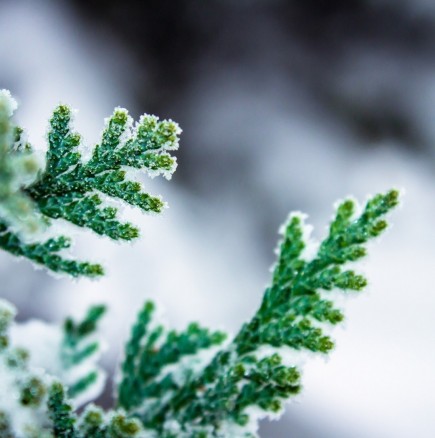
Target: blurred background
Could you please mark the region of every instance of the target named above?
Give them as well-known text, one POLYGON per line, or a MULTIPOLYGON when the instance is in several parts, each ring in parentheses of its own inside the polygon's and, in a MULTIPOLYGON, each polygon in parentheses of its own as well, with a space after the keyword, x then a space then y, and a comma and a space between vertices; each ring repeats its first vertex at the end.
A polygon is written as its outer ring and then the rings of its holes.
MULTIPOLYGON (((16 118, 28 129, 31 142, 42 151, 45 147, 44 135, 51 109, 61 101, 79 109, 75 123, 89 145, 96 144, 105 118, 118 105, 128 108, 136 119, 143 111, 178 121, 183 129, 178 169, 171 182, 143 179, 151 193, 161 193, 170 206, 163 217, 146 217, 127 208, 122 214, 142 227, 143 238, 132 245, 114 243, 77 230, 74 254, 105 263, 109 275, 100 281, 58 279, 6 254, 0 253, 0 295, 18 305, 20 321, 34 317, 60 322, 67 314, 81 315, 90 303, 107 302, 111 309, 102 327, 110 345, 104 359, 106 368, 113 373, 134 316, 145 299, 154 298, 164 309, 168 323, 180 329, 191 320, 235 332, 259 304, 273 261, 278 227, 292 209, 308 212, 317 239, 323 236, 335 201, 351 193, 363 202, 366 196, 393 187, 404 189, 403 207, 392 216, 393 228, 370 248, 371 256, 358 268, 370 278, 369 291, 345 303, 348 322, 334 333, 338 346, 327 361, 315 359, 304 367, 304 393, 290 405, 280 421, 261 423, 260 436, 275 438, 395 438, 435 436, 435 64, 435 3, 431 0, 250 0, 228 1, 163 0, 142 2, 128 0, 0 1, 0 88, 9 88, 21 104, 16 118)), ((110 406, 112 389, 109 385, 99 402, 110 406)))

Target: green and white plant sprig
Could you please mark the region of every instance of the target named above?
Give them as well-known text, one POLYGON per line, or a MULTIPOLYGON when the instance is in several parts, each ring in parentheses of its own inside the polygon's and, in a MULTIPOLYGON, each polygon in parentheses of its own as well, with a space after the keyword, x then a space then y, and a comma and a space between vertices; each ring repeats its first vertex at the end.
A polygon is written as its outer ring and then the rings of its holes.
MULTIPOLYGON (((361 291, 367 284, 366 279, 346 266, 366 256, 366 243, 387 229, 385 217, 398 203, 399 193, 392 190, 370 198, 360 211, 352 198, 339 203, 327 235, 312 255, 307 251, 312 247, 304 214, 292 213, 282 228, 271 281, 255 314, 232 339, 225 332, 208 330, 193 322, 183 331, 170 330, 155 320, 155 305, 149 301, 145 303, 131 331, 119 373, 114 408, 106 412, 88 401, 102 389, 104 373, 97 363, 102 344, 95 335, 105 309, 102 305, 91 308, 81 321, 67 320, 62 328, 41 324, 37 345, 20 343, 20 335, 31 329, 24 324, 14 324, 15 309, 10 303, 0 300, 0 437, 87 437, 91 438, 118 437, 256 437, 259 418, 282 414, 286 402, 301 391, 301 374, 298 357, 307 352, 325 355, 335 347, 328 330, 345 319, 334 301, 332 290, 350 293, 361 291)), ((58 218, 116 240, 130 240, 138 237, 140 231, 131 224, 119 221, 116 208, 105 206, 105 197, 117 198, 146 212, 160 213, 165 206, 162 200, 145 192, 140 184, 127 178, 126 169, 131 168, 170 178, 177 164, 169 152, 178 149, 180 129, 176 123, 145 115, 134 125, 126 110, 117 108, 107 122, 101 139, 87 162, 80 157, 80 136, 72 130, 72 110, 64 104, 56 108, 51 119, 45 165, 40 167, 30 144, 25 140, 24 131, 11 121, 17 104, 6 90, 0 91, 0 247, 11 254, 25 258, 50 270, 75 277, 103 275, 103 268, 98 264, 76 260, 63 255, 71 241, 63 235, 40 241, 41 232, 48 230, 58 218)))
POLYGON ((60 253, 72 243, 67 236, 61 236, 42 242, 34 242, 35 236, 20 232, 23 228, 36 231, 60 218, 78 226, 88 228, 99 234, 115 240, 131 240, 139 237, 139 230, 132 224, 119 222, 117 208, 104 206, 103 196, 121 200, 146 212, 160 213, 166 204, 159 198, 145 192, 140 183, 128 179, 126 169, 142 170, 152 177, 162 175, 169 180, 176 167, 176 159, 168 152, 178 149, 180 129, 173 121, 160 121, 156 116, 144 115, 133 127, 133 121, 125 109, 116 108, 112 116, 107 119, 101 141, 93 150, 91 158, 86 162, 82 160, 79 148, 81 140, 80 135, 72 130, 73 112, 67 105, 59 105, 51 116, 45 167, 37 170, 37 162, 31 146, 25 139, 24 130, 12 124, 10 118, 17 105, 8 92, 3 91, 0 106, 0 158, 1 168, 0 205, 2 213, 0 220, 0 247, 15 255, 22 256, 46 267, 52 271, 65 273, 75 277, 82 276, 101 276, 104 272, 102 265, 65 258, 60 253), (37 177, 29 181, 29 173, 37 177))

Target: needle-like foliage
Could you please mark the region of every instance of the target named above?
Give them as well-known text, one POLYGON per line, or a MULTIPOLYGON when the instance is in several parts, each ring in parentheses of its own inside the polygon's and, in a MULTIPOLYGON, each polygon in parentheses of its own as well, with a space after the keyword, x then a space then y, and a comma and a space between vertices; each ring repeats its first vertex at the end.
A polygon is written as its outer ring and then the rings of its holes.
POLYGON ((133 127, 133 121, 125 109, 116 108, 112 116, 107 119, 100 143, 95 146, 89 160, 83 161, 81 154, 81 137, 72 128, 73 112, 67 105, 59 105, 53 113, 47 137, 48 143, 45 165, 37 172, 37 163, 29 143, 25 142, 22 129, 13 125, 10 119, 17 104, 5 90, 0 95, 0 247, 16 255, 25 257, 55 272, 62 272, 74 276, 99 276, 103 274, 102 265, 68 259, 60 253, 72 244, 66 236, 53 237, 43 241, 33 234, 56 219, 63 219, 77 226, 90 229, 99 234, 117 240, 132 240, 139 236, 138 228, 127 222, 120 221, 117 207, 108 204, 108 200, 116 200, 150 213, 160 213, 166 205, 162 200, 145 192, 141 184, 128 177, 132 170, 144 171, 151 177, 162 175, 169 180, 176 168, 176 160, 169 152, 178 149, 180 129, 176 123, 166 120, 160 121, 156 116, 144 115, 133 127))

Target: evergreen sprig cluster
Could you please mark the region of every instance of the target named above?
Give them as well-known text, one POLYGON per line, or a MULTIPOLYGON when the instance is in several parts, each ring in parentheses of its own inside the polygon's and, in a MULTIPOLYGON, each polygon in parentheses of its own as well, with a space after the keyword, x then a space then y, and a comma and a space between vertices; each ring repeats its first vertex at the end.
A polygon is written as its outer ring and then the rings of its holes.
MULTIPOLYGON (((178 347, 168 345, 167 338, 159 342, 163 328, 158 325, 147 330, 151 319, 152 305, 147 303, 133 329, 131 340, 127 344, 118 401, 119 406, 134 412, 146 427, 157 430, 158 436, 169 437, 245 436, 245 430, 255 430, 258 418, 282 411, 283 404, 301 390, 300 371, 294 364, 294 353, 306 351, 322 354, 330 352, 334 344, 328 333, 329 328, 341 322, 345 316, 328 295, 332 289, 348 293, 361 291, 367 284, 365 277, 342 267, 347 263, 356 261, 366 255, 365 244, 387 228, 384 216, 398 204, 398 191, 393 191, 375 196, 369 200, 360 214, 356 216, 356 203, 348 198, 339 205, 326 237, 312 257, 305 253, 307 246, 306 226, 302 215, 293 213, 283 228, 283 238, 278 248, 278 259, 273 273, 271 285, 266 289, 260 308, 249 322, 245 324, 231 342, 221 348, 198 368, 204 352, 197 347, 209 349, 213 346, 221 346, 225 338, 223 333, 210 334, 207 330, 194 327, 201 338, 189 344, 186 337, 178 335, 178 347), (190 349, 190 361, 185 361, 182 352, 190 349), (138 370, 140 379, 135 379, 138 370)), ((168 338, 177 339, 177 335, 171 332, 168 338)))
MULTIPOLYGON (((81 321, 67 319, 63 327, 58 356, 60 368, 74 378, 67 381, 55 373, 40 374, 28 351, 11 344, 8 329, 13 320, 14 310, 9 304, 0 301, 0 392, 8 391, 14 395, 12 405, 0 397, 0 437, 120 438, 125 437, 165 438, 256 437, 259 418, 280 414, 286 402, 301 391, 301 371, 296 358, 307 353, 326 355, 335 346, 329 334, 331 328, 344 320, 343 311, 335 304, 333 292, 352 293, 361 291, 368 284, 364 277, 348 268, 348 264, 365 257, 367 241, 379 236, 387 227, 385 216, 398 204, 399 195, 396 189, 370 198, 360 211, 352 198, 339 203, 326 237, 318 244, 310 238, 304 214, 291 214, 283 228, 271 281, 256 312, 234 337, 192 323, 183 331, 170 330, 158 321, 153 302, 146 302, 132 328, 118 376, 114 409, 106 412, 91 403, 77 414, 77 399, 96 384, 100 371, 93 361, 101 345, 95 336, 98 324, 105 311, 104 306, 93 306, 81 321)), ((118 221, 115 208, 103 206, 102 195, 118 198, 145 211, 160 212, 164 205, 159 198, 150 196, 128 179, 124 168, 144 169, 153 176, 160 173, 168 178, 175 167, 175 161, 168 152, 178 146, 178 125, 149 116, 143 116, 134 129, 126 110, 117 109, 106 124, 101 143, 95 147, 89 160, 84 163, 78 150, 80 139, 71 129, 71 109, 62 105, 56 109, 50 122, 49 143, 45 166, 29 184, 21 180, 23 173, 15 162, 16 157, 32 158, 31 146, 23 143, 20 129, 14 128, 10 122, 12 113, 10 96, 0 98, 0 133, 4 132, 0 161, 0 216, 4 229, 0 236, 10 235, 2 247, 10 252, 73 275, 96 275, 95 265, 65 259, 55 253, 68 243, 59 243, 64 237, 52 239, 50 243, 25 243, 28 233, 13 216, 18 209, 9 205, 24 199, 24 209, 29 206, 37 227, 49 226, 51 220, 60 218, 115 239, 128 240, 137 237, 138 231, 133 225, 118 221), (32 245, 37 254, 45 254, 46 258, 38 259, 30 249, 32 245)))
MULTIPOLYGON (((11 344, 8 331, 15 315, 15 309, 7 302, 0 300, 0 360, 1 380, 0 389, 1 393, 0 402, 0 437, 5 438, 103 438, 123 438, 143 436, 143 428, 138 419, 127 417, 122 410, 115 410, 109 413, 105 413, 99 408, 91 404, 80 415, 76 414, 74 405, 70 400, 67 389, 63 384, 55 378, 42 373, 40 369, 32 367, 28 352, 11 344)), ((84 321, 75 328, 85 329, 86 335, 92 327, 95 311, 91 311, 84 321)))
POLYGON ((75 277, 82 276, 102 276, 104 272, 102 265, 68 259, 61 252, 71 247, 71 240, 65 236, 53 237, 41 242, 33 233, 24 233, 13 228, 17 222, 37 231, 41 222, 47 226, 57 219, 63 219, 77 226, 87 228, 110 239, 131 241, 139 236, 138 228, 127 222, 119 221, 118 208, 107 204, 109 200, 119 201, 138 208, 145 212, 160 213, 166 205, 162 200, 145 192, 140 183, 129 178, 131 170, 144 171, 151 177, 162 175, 169 180, 176 167, 176 160, 169 152, 178 149, 180 129, 176 123, 166 120, 161 121, 155 116, 143 115, 135 125, 125 109, 116 108, 112 116, 107 119, 100 143, 94 147, 90 159, 85 162, 81 155, 81 137, 72 128, 73 112, 67 105, 60 105, 53 111, 47 136, 48 146, 44 168, 38 170, 36 160, 30 144, 24 140, 24 131, 10 121, 17 104, 4 90, 0 96, 0 206, 0 248, 18 256, 22 256, 55 272, 66 273, 75 277), (35 177, 29 178, 29 173, 35 177))

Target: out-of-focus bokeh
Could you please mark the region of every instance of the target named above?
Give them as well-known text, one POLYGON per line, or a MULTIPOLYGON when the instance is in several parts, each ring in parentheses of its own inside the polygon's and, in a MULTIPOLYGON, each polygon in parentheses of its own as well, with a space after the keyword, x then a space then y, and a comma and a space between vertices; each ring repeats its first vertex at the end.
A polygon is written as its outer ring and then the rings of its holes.
MULTIPOLYGON (((57 279, 1 252, 0 257, 0 295, 18 305, 21 321, 33 317, 59 321, 69 314, 81 314, 90 303, 105 302, 111 307, 103 328, 110 346, 105 358, 105 366, 113 372, 130 325, 145 298, 156 299, 165 310, 168 322, 178 328, 193 320, 234 332, 258 305, 273 262, 277 228, 291 209, 308 212, 317 237, 322 238, 334 201, 351 193, 364 201, 365 196, 392 187, 404 188, 403 206, 393 217, 394 226, 371 250, 371 256, 359 267, 370 279, 369 291, 346 303, 348 319, 344 328, 336 331, 337 348, 326 362, 318 358, 307 364, 304 374, 305 390, 280 421, 261 423, 261 437, 324 438, 422 438, 435 436, 435 280, 435 3, 431 0, 239 0, 163 0, 142 2, 128 0, 12 1, 0 0, 0 88, 9 88, 21 104, 16 118, 28 129, 32 143, 43 151, 45 130, 51 109, 61 100, 80 110, 75 124, 90 145, 97 141, 104 119, 118 105, 129 108, 136 118, 145 111, 178 121, 183 129, 178 169, 172 181, 144 180, 152 193, 161 193, 171 206, 163 217, 145 217, 126 208, 124 215, 142 226, 143 238, 135 244, 117 244, 77 230, 76 254, 106 263, 108 276, 100 281, 57 279)), ((100 400, 105 405, 110 405, 110 386, 100 400)))

